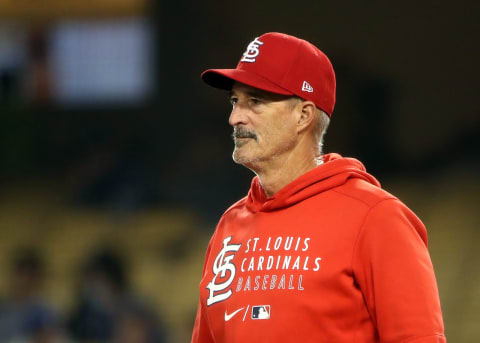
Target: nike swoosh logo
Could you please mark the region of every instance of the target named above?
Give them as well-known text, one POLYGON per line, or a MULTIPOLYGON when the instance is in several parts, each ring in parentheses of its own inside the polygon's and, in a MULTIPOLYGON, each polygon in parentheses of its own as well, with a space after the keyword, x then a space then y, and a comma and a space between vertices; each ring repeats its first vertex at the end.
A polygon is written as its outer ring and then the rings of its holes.
POLYGON ((225 320, 226 322, 230 320, 233 317, 239 312, 244 309, 243 308, 243 307, 235 311, 230 314, 227 314, 227 311, 225 311, 225 320))

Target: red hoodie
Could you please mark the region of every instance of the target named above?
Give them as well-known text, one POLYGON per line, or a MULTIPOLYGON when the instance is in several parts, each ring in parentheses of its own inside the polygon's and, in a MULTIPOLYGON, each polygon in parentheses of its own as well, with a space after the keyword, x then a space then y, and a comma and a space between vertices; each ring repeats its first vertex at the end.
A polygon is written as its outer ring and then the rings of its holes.
POLYGON ((299 342, 410 342, 421 343, 446 342, 436 282, 431 261, 427 249, 427 237, 424 225, 408 208, 395 197, 381 189, 377 180, 366 172, 360 161, 332 154, 325 156, 325 163, 299 177, 271 197, 267 198, 257 177, 253 179, 249 195, 228 209, 222 217, 208 247, 200 288, 200 300, 192 339, 192 343, 299 342))

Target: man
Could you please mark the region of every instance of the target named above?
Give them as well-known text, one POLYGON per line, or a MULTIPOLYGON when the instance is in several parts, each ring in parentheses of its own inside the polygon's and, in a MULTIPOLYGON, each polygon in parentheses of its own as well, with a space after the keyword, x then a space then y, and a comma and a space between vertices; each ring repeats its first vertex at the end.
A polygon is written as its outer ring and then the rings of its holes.
POLYGON ((249 44, 235 69, 206 70, 201 78, 211 86, 231 91, 232 110, 229 121, 234 130, 234 161, 252 170, 256 175, 247 196, 228 209, 222 217, 208 246, 200 289, 200 300, 192 339, 194 343, 252 342, 446 342, 435 277, 427 249, 426 229, 418 218, 398 199, 381 189, 377 180, 367 173, 360 161, 335 154, 322 155, 322 141, 335 104, 335 77, 331 63, 325 55, 309 42, 281 33, 266 33, 249 44))

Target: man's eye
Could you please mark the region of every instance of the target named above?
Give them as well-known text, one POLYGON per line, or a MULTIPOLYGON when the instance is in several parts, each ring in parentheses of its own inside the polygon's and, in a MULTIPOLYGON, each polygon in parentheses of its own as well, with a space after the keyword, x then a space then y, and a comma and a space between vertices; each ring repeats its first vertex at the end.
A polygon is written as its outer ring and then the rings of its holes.
POLYGON ((260 99, 256 98, 251 98, 251 100, 250 100, 252 104, 256 105, 261 104, 262 101, 260 99))
POLYGON ((232 106, 236 104, 238 101, 238 99, 233 97, 230 98, 230 103, 232 106))

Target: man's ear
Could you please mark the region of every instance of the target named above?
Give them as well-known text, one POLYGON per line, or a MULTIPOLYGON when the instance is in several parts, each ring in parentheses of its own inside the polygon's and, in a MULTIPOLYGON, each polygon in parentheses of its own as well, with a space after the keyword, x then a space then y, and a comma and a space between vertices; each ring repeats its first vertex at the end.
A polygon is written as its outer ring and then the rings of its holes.
POLYGON ((308 129, 315 121, 317 117, 317 109, 314 103, 310 101, 302 101, 298 106, 299 113, 298 117, 297 126, 297 132, 302 132, 308 129))

